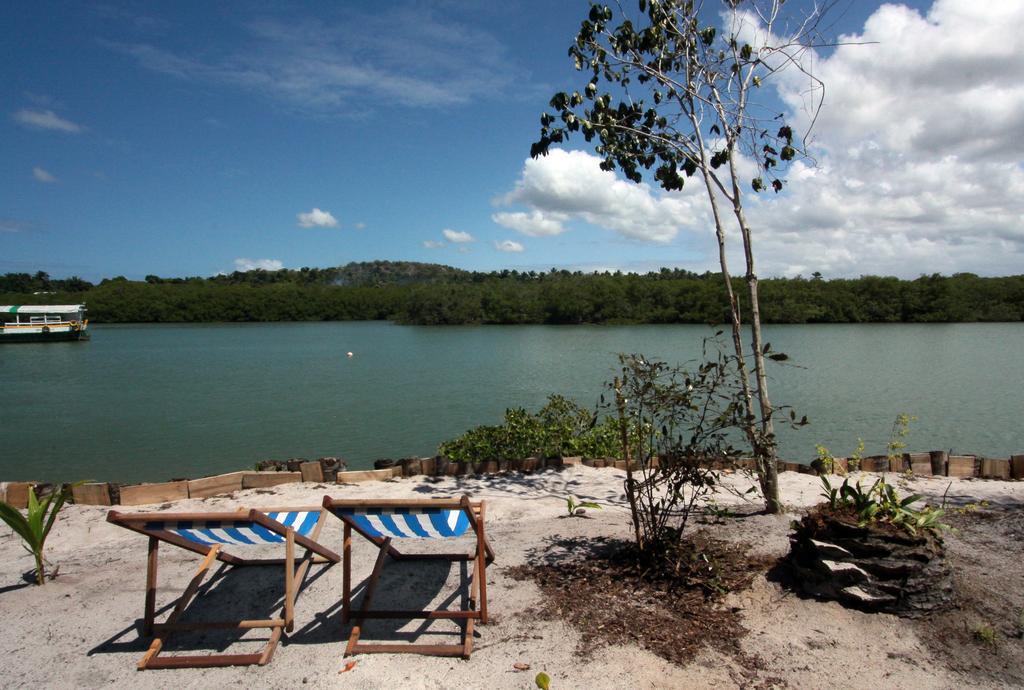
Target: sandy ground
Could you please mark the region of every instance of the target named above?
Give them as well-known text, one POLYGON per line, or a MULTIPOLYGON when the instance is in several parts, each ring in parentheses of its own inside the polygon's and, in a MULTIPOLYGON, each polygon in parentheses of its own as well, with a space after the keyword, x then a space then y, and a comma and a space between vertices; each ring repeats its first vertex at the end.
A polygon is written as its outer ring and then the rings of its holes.
MULTIPOLYGON (((345 486, 302 484, 239 492, 229 497, 142 507, 137 510, 225 510, 243 506, 318 504, 325 492, 338 497, 440 497, 466 494, 487 500, 487 530, 498 559, 487 571, 492 624, 478 627, 471 661, 406 655, 360 655, 354 668, 342 674, 345 630, 340 619, 341 568, 313 568, 296 605, 296 630, 284 639, 267 667, 137 672, 134 667, 149 643, 139 633, 144 597, 146 538, 105 522, 105 508, 67 505, 50 537, 47 558, 59 568, 59 577, 42 587, 24 585, 22 577, 34 564, 6 527, 0 535, 0 655, 4 660, 0 683, 4 687, 178 687, 531 688, 537 671, 547 672, 554 688, 721 688, 749 684, 752 673, 761 684, 796 687, 923 688, 1000 685, 977 678, 924 642, 918 628, 893 616, 865 614, 797 596, 761 575, 748 590, 730 595, 726 605, 742 607, 743 649, 763 662, 763 668, 745 670, 710 646, 686 667, 677 667, 636 646, 612 646, 581 655, 578 632, 559 622, 538 621, 524 611, 544 604, 534 583, 512 580, 503 569, 538 558, 547 546, 563 538, 630 534, 620 471, 574 467, 559 472, 428 481, 413 478, 345 486), (564 518, 568 493, 606 506, 588 519, 564 518), (513 664, 529 664, 529 671, 517 671, 513 664)), ((214 618, 219 615, 255 617, 278 615, 284 578, 277 567, 232 570, 189 609, 186 619, 214 618)), ((373 605, 421 608, 445 604, 462 583, 460 566, 389 562, 373 605)), ((819 502, 819 483, 816 477, 788 472, 781 475, 783 498, 794 514, 776 517, 756 515, 710 528, 752 543, 758 553, 782 556, 788 548, 788 523, 801 509, 819 502)), ((1024 504, 1024 482, 923 479, 911 479, 907 489, 959 506, 981 502, 1018 509, 1024 504)), ((382 621, 368 624, 363 641, 456 643, 458 630, 449 623, 382 621)), ((239 638, 236 633, 180 634, 170 639, 169 651, 246 653, 258 650, 263 633, 251 631, 239 638)), ((158 606, 166 611, 200 562, 194 554, 165 545, 161 552, 158 606)), ((357 539, 352 581, 360 584, 370 571, 376 549, 357 539)), ((331 516, 320 540, 340 552, 340 522, 331 516)), ((719 505, 741 505, 742 499, 722 493, 719 505)), ((728 480, 744 490, 750 481, 736 474, 728 480)))

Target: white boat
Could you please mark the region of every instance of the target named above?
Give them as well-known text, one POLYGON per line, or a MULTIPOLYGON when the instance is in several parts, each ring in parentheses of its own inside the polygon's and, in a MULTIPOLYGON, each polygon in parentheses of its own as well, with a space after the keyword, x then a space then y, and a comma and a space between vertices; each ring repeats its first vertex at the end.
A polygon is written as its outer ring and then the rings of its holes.
POLYGON ((0 343, 20 342, 63 341, 88 339, 88 321, 85 317, 85 304, 77 305, 14 305, 0 306, 0 343))

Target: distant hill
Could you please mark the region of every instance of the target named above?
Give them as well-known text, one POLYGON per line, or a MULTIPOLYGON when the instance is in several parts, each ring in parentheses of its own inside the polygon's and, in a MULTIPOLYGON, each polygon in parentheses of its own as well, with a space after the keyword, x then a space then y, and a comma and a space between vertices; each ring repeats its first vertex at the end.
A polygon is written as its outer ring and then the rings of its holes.
POLYGON ((419 283, 457 282, 471 278, 471 272, 445 265, 429 263, 398 261, 374 261, 370 262, 353 262, 337 268, 327 270, 336 272, 333 284, 359 286, 392 285, 405 285, 419 283))
POLYGON ((392 285, 428 284, 444 282, 459 282, 468 278, 471 274, 466 271, 445 265, 418 262, 377 260, 369 262, 352 262, 340 267, 319 268, 283 269, 276 271, 255 270, 215 276, 209 279, 213 283, 230 284, 261 284, 284 283, 332 285, 356 287, 370 287, 392 285))

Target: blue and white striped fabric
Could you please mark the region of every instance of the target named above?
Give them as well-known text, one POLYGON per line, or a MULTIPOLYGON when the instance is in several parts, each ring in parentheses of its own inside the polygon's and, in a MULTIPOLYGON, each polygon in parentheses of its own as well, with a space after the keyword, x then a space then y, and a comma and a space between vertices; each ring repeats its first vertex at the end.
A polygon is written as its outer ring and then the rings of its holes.
POLYGON ((337 514, 349 520, 370 536, 376 537, 405 538, 415 537, 426 538, 442 538, 457 537, 465 533, 470 527, 469 519, 462 509, 410 508, 371 509, 336 509, 337 514))
MULTIPOLYGON (((233 519, 200 521, 152 521, 145 524, 145 530, 170 532, 198 544, 209 546, 217 544, 246 545, 253 545, 285 542, 285 537, 270 530, 255 522, 243 518, 237 520, 233 519)), ((269 518, 295 530, 296 534, 305 536, 309 534, 318 521, 320 511, 268 512, 269 518)))

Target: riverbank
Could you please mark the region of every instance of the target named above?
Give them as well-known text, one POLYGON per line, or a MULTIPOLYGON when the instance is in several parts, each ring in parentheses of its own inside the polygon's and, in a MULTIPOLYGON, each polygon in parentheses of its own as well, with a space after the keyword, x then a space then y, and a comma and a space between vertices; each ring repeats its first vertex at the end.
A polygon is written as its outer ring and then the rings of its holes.
MULTIPOLYGON (((21 586, 20 575, 33 566, 13 535, 0 536, 0 614, 8 630, 0 640, 5 676, 20 685, 58 688, 116 686, 200 688, 209 686, 410 687, 469 687, 528 688, 539 670, 552 677, 552 687, 732 687, 760 685, 782 687, 997 687, 1024 683, 1020 640, 1011 637, 1010 617, 1024 605, 1024 594, 1017 585, 1024 533, 1020 535, 1024 482, 983 481, 952 478, 909 478, 901 490, 921 493, 933 504, 946 500, 961 532, 946 536, 964 608, 931 621, 913 622, 882 614, 867 614, 804 598, 789 591, 767 565, 787 553, 789 521, 820 500, 818 478, 792 472, 781 473, 781 488, 788 516, 756 515, 757 505, 725 491, 715 497, 734 517, 708 514, 703 528, 719 538, 745 543, 767 563, 747 589, 729 595, 724 606, 738 609, 743 632, 738 639, 739 651, 758 662, 747 666, 717 644, 705 647, 686 665, 671 664, 634 641, 584 648, 581 631, 544 613, 547 603, 534 583, 512 578, 508 569, 552 554, 562 544, 630 537, 628 510, 622 494, 623 471, 574 466, 527 475, 395 478, 388 481, 338 485, 305 482, 135 508, 156 511, 227 510, 242 506, 318 504, 324 494, 349 498, 454 496, 464 493, 487 501, 487 533, 498 558, 487 571, 492 624, 479 627, 471 661, 413 656, 365 655, 346 673, 340 615, 341 567, 314 572, 296 605, 296 626, 267 667, 137 672, 134 666, 149 643, 136 630, 144 600, 146 538, 105 522, 106 507, 69 505, 55 526, 48 543, 48 558, 60 568, 58 577, 43 587, 21 586), (566 495, 603 504, 586 518, 566 518, 566 495), (973 638, 973 629, 991 625, 999 638, 994 645, 973 638)), ((162 551, 157 607, 165 606, 192 576, 199 559, 169 547, 162 551)), ((454 637, 444 625, 367 626, 366 636, 404 641, 412 633, 444 644, 454 637)), ((422 579, 398 569, 395 578, 382 582, 381 594, 420 598, 422 579)), ((356 543, 352 582, 360 584, 372 568, 372 549, 356 543)), ((206 615, 215 617, 230 599, 231 575, 211 591, 206 615)), ((183 647, 215 652, 223 637, 183 638, 183 647)), ((340 521, 330 518, 321 537, 326 546, 340 550, 340 521)), ((230 651, 250 652, 258 635, 250 631, 230 651)), ((726 484, 743 492, 751 483, 743 474, 728 475, 726 484)), ((266 574, 265 591, 276 597, 279 575, 266 574)), ((581 582, 570 585, 584 597, 589 586, 581 582)), ((458 572, 449 574, 448 586, 458 585, 458 572)), ((441 585, 431 578, 432 595, 441 585)))

